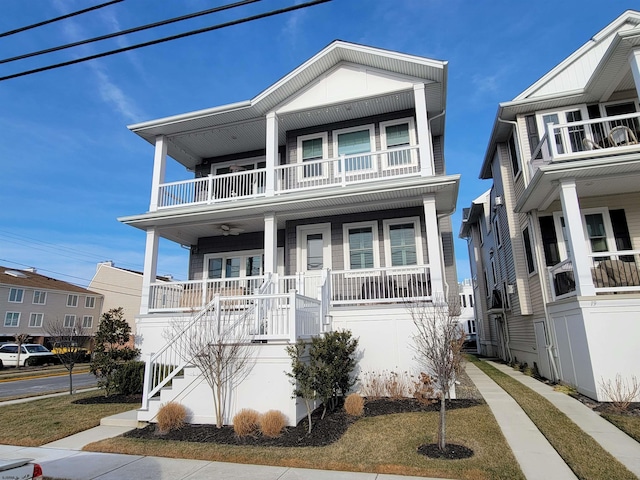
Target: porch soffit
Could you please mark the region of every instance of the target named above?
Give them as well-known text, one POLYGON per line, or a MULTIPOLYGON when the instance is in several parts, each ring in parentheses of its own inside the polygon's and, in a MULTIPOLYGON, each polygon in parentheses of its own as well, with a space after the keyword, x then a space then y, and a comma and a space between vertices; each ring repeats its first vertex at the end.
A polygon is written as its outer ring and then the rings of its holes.
POLYGON ((163 237, 180 243, 193 244, 199 237, 212 236, 211 224, 228 223, 241 227, 247 231, 262 231, 264 227, 264 213, 275 213, 279 228, 283 228, 286 220, 334 215, 345 215, 371 211, 422 206, 422 195, 435 194, 437 213, 450 214, 455 210, 460 175, 453 175, 442 177, 436 177, 438 181, 428 183, 403 185, 386 181, 384 186, 346 189, 322 189, 323 194, 302 192, 273 197, 266 197, 234 203, 230 202, 216 205, 187 207, 120 218, 119 221, 144 230, 149 227, 157 227, 163 237))
POLYGON ((558 181, 562 179, 575 179, 579 197, 603 196, 627 193, 637 193, 640 180, 640 154, 630 155, 604 159, 576 161, 541 166, 514 208, 515 212, 526 212, 538 209, 543 209, 555 200, 559 199, 558 181))

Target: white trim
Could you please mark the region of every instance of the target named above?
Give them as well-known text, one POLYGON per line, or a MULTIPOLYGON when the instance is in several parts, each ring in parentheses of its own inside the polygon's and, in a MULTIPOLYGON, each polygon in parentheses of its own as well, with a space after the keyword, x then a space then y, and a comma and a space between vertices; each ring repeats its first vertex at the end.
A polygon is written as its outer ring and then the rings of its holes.
MULTIPOLYGON (((332 132, 333 158, 341 158, 338 152, 339 145, 338 144, 338 135, 356 132, 365 130, 369 130, 370 152, 370 160, 371 164, 370 168, 353 169, 347 170, 345 164, 341 167, 345 169, 345 175, 357 175, 363 172, 368 172, 377 171, 377 162, 374 153, 376 151, 375 124, 371 123, 372 124, 365 124, 352 127, 334 130, 332 132)), ((354 154, 364 156, 368 154, 366 151, 361 154, 354 154)))
POLYGON ((31 328, 40 328, 43 326, 44 320, 44 313, 36 312, 31 312, 29 316, 29 321, 28 326, 31 328), (32 320, 34 315, 41 315, 39 324, 33 324, 32 320))
MULTIPOLYGON (((381 122, 379 125, 380 134, 381 150, 387 150, 390 148, 387 143, 386 128, 390 126, 399 125, 407 123, 408 124, 409 138, 409 146, 413 146, 417 145, 417 141, 415 125, 415 119, 412 117, 405 117, 403 118, 381 122)), ((391 169, 395 167, 404 167, 407 165, 417 165, 418 161, 417 156, 417 151, 412 149, 410 152, 411 163, 400 165, 389 165, 388 161, 390 157, 389 153, 384 155, 385 169, 391 169)))
POLYGON ((306 242, 304 241, 309 234, 323 234, 323 269, 332 268, 331 235, 331 223, 322 223, 318 224, 300 225, 296 227, 297 252, 297 272, 306 272, 306 242))
MULTIPOLYGON (((264 263, 264 250, 242 250, 240 251, 233 251, 221 252, 205 254, 203 260, 203 270, 202 274, 203 280, 208 280, 208 268, 209 260, 213 258, 222 258, 222 278, 227 278, 225 275, 225 264, 227 259, 238 257, 242 258, 239 277, 246 277, 246 257, 261 255, 262 257, 262 262, 264 263)), ((265 272, 261 271, 261 276, 265 272)), ((261 270, 264 268, 261 265, 261 270)))
POLYGON ((416 255, 417 265, 423 265, 424 263, 420 218, 416 216, 417 217, 408 217, 389 219, 383 220, 383 242, 385 257, 385 265, 388 267, 392 267, 392 263, 390 237, 390 227, 394 225, 412 223, 414 226, 414 230, 416 250, 416 255))
POLYGON ((581 214, 586 244, 590 253, 601 253, 599 252, 592 252, 591 243, 587 229, 586 218, 587 215, 598 214, 602 215, 605 231, 607 246, 606 252, 617 252, 617 247, 609 213, 608 207, 601 207, 597 208, 581 209, 581 214))
POLYGON ((361 222, 347 223, 343 224, 343 244, 344 266, 344 270, 352 270, 350 263, 349 234, 349 230, 353 228, 362 228, 371 227, 373 235, 373 250, 374 264, 373 268, 380 268, 380 260, 378 234, 378 221, 368 221, 366 222, 361 222))

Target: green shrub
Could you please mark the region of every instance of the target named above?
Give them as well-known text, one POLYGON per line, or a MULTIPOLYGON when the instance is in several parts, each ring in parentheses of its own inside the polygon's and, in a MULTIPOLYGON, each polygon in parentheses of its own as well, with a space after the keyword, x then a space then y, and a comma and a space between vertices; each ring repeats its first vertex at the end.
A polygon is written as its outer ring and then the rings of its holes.
POLYGON ((135 395, 142 394, 143 390, 145 363, 140 361, 129 361, 118 366, 114 374, 114 381, 115 391, 124 395, 135 395))

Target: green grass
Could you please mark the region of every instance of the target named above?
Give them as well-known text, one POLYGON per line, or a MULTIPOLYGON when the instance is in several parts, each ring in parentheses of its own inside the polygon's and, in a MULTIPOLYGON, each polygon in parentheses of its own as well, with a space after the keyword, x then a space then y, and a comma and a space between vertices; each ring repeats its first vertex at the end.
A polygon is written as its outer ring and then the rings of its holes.
POLYGON ((637 441, 640 442, 640 417, 613 413, 603 413, 600 415, 618 428, 637 441))
POLYGON ((629 470, 606 451, 589 435, 582 430, 565 415, 547 400, 521 383, 485 362, 481 361, 474 357, 469 356, 469 360, 473 363, 491 378, 510 395, 511 395, 574 472, 578 478, 585 480, 599 480, 603 479, 630 480, 638 479, 629 470))
POLYGON ((79 405, 71 403, 76 399, 99 395, 102 393, 91 392, 72 395, 67 395, 26 402, 17 404, 0 406, 0 444, 27 446, 39 446, 91 428, 99 425, 101 418, 122 412, 135 409, 138 405, 134 404, 109 404, 79 405))
POLYGON ((88 445, 85 450, 94 451, 195 459, 322 469, 369 472, 476 480, 490 480, 494 479, 519 480, 524 477, 491 412, 486 403, 468 408, 447 411, 447 442, 466 445, 474 450, 475 456, 464 460, 433 460, 417 453, 417 448, 422 444, 435 442, 438 417, 438 412, 397 414, 359 419, 351 426, 340 440, 329 446, 297 448, 237 446, 157 440, 143 440, 118 437, 88 445))

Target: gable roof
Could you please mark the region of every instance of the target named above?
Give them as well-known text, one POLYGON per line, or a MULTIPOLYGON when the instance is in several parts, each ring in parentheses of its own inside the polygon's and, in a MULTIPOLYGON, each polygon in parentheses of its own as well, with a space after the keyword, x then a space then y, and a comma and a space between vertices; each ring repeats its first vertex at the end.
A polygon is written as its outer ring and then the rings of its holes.
POLYGON ((491 163, 497 143, 506 141, 514 126, 509 123, 515 119, 517 115, 547 109, 560 108, 581 103, 594 103, 608 100, 614 90, 635 90, 635 85, 627 58, 632 48, 640 45, 640 12, 633 10, 627 10, 619 16, 578 49, 511 101, 500 103, 498 109, 480 173, 480 178, 486 179, 491 178, 491 163))
MULTIPOLYGON (((429 113, 442 113, 446 104, 447 62, 336 40, 252 99, 235 103, 131 125, 127 127, 153 145, 158 134, 168 136, 168 155, 191 169, 203 159, 198 153, 203 151, 204 131, 210 134, 213 130, 232 125, 235 133, 227 136, 234 139, 241 138, 244 152, 265 147, 265 115, 311 85, 325 74, 342 65, 357 65, 370 69, 412 79, 424 83, 429 113), (188 131, 189 136, 179 137, 188 131)), ((313 123, 299 115, 291 115, 285 128, 294 129, 342 120, 323 107, 314 113, 313 123)), ((223 149, 222 141, 213 142, 223 155, 232 152, 223 149)), ((374 109, 374 105, 369 105, 363 116, 379 113, 374 109)), ((413 93, 405 103, 406 109, 413 104, 413 93)), ((284 128, 281 127, 280 144, 284 144, 284 128)), ((444 118, 434 122, 443 126, 444 118)))
POLYGON ((39 274, 30 270, 21 270, 0 266, 0 285, 4 285, 12 287, 18 287, 49 290, 55 290, 63 292, 68 292, 81 293, 93 295, 101 295, 86 289, 61 280, 39 274))

